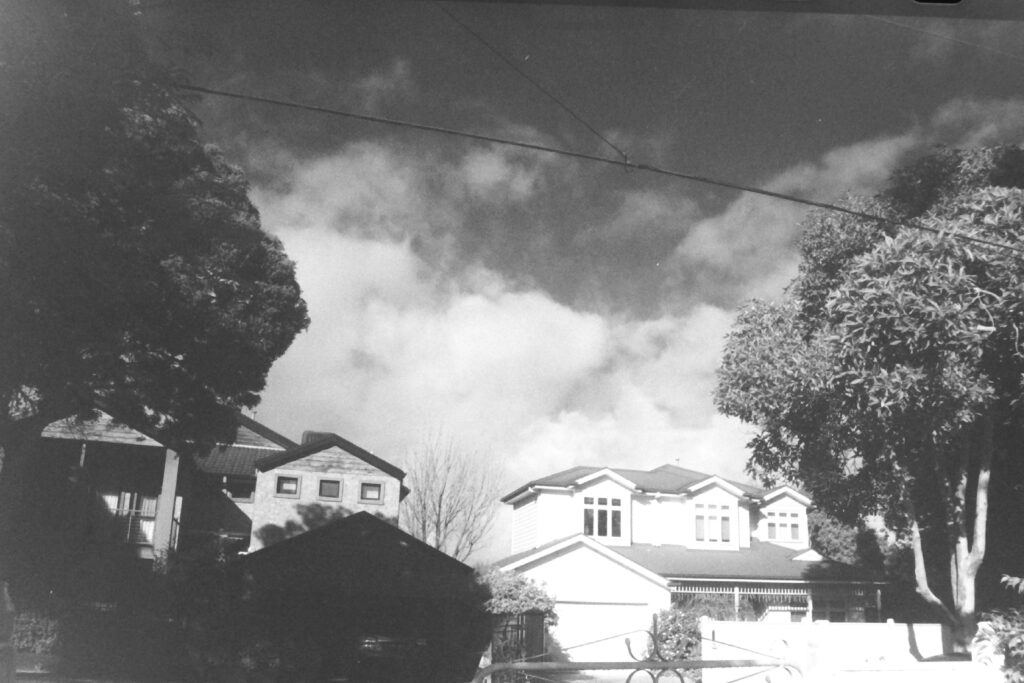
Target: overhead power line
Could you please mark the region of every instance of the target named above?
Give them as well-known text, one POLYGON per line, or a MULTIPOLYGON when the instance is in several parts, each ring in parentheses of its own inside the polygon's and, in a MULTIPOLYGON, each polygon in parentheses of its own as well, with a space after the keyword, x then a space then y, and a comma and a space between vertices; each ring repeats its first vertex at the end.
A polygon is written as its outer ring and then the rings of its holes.
POLYGON ((438 2, 432 3, 442 12, 523 78, 529 82, 538 90, 554 102, 563 110, 612 149, 625 161, 629 160, 628 155, 560 99, 522 69, 517 64, 475 31, 465 22, 438 2))
MULTIPOLYGON (((479 134, 449 128, 417 123, 283 100, 227 91, 182 83, 173 83, 176 89, 318 113, 448 135, 564 156, 677 178, 703 184, 735 190, 844 214, 896 228, 903 227, 938 234, 944 231, 917 223, 899 222, 883 217, 825 202, 821 202, 784 193, 700 175, 675 171, 624 159, 616 159, 542 145, 479 134)), ((1004 249, 1024 254, 1024 249, 1012 245, 996 242, 959 233, 948 232, 953 238, 991 247, 1004 249)))

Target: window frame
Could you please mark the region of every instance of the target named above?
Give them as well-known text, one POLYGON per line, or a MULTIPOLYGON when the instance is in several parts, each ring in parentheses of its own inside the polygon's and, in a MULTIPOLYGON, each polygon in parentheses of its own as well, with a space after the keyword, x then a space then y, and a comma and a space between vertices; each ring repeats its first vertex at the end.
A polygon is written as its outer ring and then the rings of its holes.
POLYGON ((359 499, 360 503, 381 505, 385 503, 385 491, 383 482, 375 482, 366 481, 360 482, 359 495, 359 499), (378 498, 366 497, 367 487, 375 487, 378 492, 378 498))
POLYGON ((298 498, 301 494, 301 487, 302 485, 301 476, 295 475, 286 475, 281 474, 276 475, 275 484, 274 495, 278 497, 291 498, 298 498), (291 480, 295 481, 295 489, 294 493, 285 491, 282 491, 282 480, 291 480))
POLYGON ((329 478, 319 478, 318 481, 317 494, 317 498, 321 500, 340 501, 342 497, 343 485, 341 479, 329 478), (337 485, 337 494, 332 496, 323 494, 324 483, 337 485))
POLYGON ((732 522, 737 516, 738 510, 736 505, 723 503, 695 503, 693 505, 693 530, 695 543, 718 547, 735 545, 737 541, 734 538, 732 522))
POLYGON ((583 497, 583 534, 591 538, 602 539, 620 540, 624 538, 623 531, 624 511, 623 498, 619 497, 590 495, 583 497))

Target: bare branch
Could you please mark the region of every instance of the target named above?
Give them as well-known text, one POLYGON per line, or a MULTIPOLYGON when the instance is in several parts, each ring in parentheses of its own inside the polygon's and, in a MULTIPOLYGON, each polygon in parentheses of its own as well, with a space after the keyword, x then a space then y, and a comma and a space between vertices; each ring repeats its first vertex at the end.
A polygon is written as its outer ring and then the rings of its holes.
POLYGON ((402 505, 406 530, 419 539, 460 560, 465 560, 480 546, 493 526, 496 515, 500 484, 497 467, 483 456, 460 448, 453 440, 436 436, 427 440, 410 454, 407 462, 408 482, 411 492, 402 505))

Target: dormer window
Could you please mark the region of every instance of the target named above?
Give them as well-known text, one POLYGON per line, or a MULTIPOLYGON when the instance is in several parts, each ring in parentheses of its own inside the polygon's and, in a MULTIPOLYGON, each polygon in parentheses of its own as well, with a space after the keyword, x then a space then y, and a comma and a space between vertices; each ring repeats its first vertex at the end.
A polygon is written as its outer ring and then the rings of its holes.
POLYGON ((584 497, 583 523, 585 535, 602 538, 620 538, 622 534, 621 529, 622 511, 622 501, 618 498, 594 497, 584 497))
POLYGON ((795 512, 776 512, 772 511, 767 513, 767 528, 768 540, 793 541, 800 541, 800 533, 799 514, 795 512))
POLYGON ((727 543, 731 541, 731 507, 726 505, 702 504, 695 504, 695 541, 700 542, 718 542, 727 543))

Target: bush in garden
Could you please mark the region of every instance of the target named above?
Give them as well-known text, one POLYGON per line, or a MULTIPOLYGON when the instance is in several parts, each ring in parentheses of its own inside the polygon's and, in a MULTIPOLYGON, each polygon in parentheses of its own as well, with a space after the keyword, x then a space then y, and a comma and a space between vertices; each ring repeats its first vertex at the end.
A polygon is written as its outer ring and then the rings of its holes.
POLYGON ((1024 613, 1020 610, 1009 610, 984 614, 984 621, 980 622, 972 644, 972 649, 975 659, 991 661, 998 656, 1003 656, 1002 669, 1007 683, 1024 683, 1024 613))
POLYGON ((46 654, 53 654, 59 637, 59 621, 55 618, 36 613, 21 613, 15 619, 12 645, 17 652, 26 652, 39 655, 46 654))

